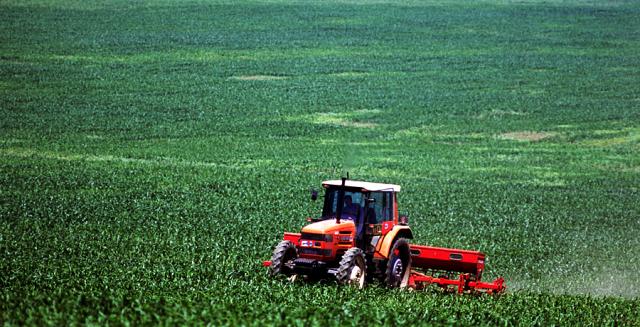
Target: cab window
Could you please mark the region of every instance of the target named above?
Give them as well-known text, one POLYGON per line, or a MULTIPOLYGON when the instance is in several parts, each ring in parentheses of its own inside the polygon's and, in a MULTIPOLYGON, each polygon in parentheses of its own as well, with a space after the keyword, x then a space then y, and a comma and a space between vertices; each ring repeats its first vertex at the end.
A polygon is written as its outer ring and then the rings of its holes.
POLYGON ((376 200, 372 205, 372 209, 373 213, 370 213, 369 223, 380 223, 383 221, 388 221, 393 219, 392 210, 393 203, 392 198, 393 192, 372 192, 370 197, 376 200))

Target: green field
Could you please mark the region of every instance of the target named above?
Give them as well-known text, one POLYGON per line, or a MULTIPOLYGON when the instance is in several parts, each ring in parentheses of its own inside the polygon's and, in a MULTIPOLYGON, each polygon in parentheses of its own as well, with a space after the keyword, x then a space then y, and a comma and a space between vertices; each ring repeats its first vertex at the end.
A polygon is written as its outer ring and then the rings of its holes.
POLYGON ((154 1, 0 0, 0 324, 17 325, 113 324, 312 325, 421 324, 640 325, 640 1, 508 1, 250 1, 160 0, 154 1), (482 250, 489 258, 485 280, 504 275, 509 291, 503 296, 467 296, 391 290, 374 284, 359 292, 329 283, 290 283, 269 278, 260 261, 267 260, 284 231, 299 231, 307 217, 320 213, 320 203, 309 201, 309 189, 348 173, 355 179, 402 184, 401 210, 409 214, 415 243, 482 250))

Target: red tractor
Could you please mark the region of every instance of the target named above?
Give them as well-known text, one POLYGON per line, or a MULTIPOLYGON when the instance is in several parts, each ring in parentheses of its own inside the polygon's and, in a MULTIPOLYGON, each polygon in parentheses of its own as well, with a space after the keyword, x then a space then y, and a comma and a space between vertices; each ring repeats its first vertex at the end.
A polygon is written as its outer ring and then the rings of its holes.
MULTIPOLYGON (((480 281, 484 269, 485 255, 481 252, 414 245, 408 241, 413 238, 407 217, 398 215, 397 193, 401 191, 399 185, 355 181, 343 179, 322 182, 325 189, 323 210, 319 218, 308 218, 310 224, 302 228, 301 233, 284 232, 284 239, 275 247, 270 261, 265 261, 262 265, 269 267, 271 276, 283 275, 295 280, 297 276, 324 278, 328 276, 334 278, 341 284, 353 285, 361 289, 366 281, 381 280, 390 287, 411 287, 418 290, 429 284, 436 284, 445 289, 462 292, 483 291, 489 293, 499 293, 505 289, 503 279, 499 278, 490 283, 484 283, 480 281)), ((313 192, 312 199, 317 199, 317 193, 313 192)))

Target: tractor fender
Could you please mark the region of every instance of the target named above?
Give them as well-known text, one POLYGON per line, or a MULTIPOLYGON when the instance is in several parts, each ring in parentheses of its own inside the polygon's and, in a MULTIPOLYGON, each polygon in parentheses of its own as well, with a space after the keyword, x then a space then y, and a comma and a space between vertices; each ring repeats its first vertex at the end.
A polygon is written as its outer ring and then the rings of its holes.
POLYGON ((377 247, 376 252, 385 258, 389 258, 389 252, 392 247, 394 242, 399 238, 403 238, 412 239, 413 237, 412 232, 409 226, 399 225, 395 225, 384 237, 381 242, 379 242, 377 247))

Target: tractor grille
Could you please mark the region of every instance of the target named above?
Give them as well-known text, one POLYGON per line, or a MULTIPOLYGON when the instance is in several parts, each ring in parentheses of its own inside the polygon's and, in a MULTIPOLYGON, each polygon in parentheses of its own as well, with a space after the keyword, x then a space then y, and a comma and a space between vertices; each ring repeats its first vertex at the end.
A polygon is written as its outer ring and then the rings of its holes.
POLYGON ((326 249, 306 248, 299 248, 298 251, 299 254, 317 255, 322 256, 330 256, 331 254, 331 249, 326 249))
POLYGON ((332 236, 330 235, 319 234, 309 233, 301 233, 301 239, 317 241, 324 241, 331 242, 332 240, 332 236))

